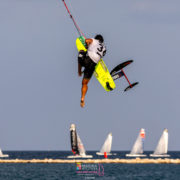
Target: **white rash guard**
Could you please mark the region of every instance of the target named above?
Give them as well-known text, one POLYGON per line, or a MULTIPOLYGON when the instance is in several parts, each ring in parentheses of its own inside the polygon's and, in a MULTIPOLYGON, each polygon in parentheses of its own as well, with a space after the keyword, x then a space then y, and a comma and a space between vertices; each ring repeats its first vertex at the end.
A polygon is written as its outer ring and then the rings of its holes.
POLYGON ((92 42, 89 46, 87 51, 89 56, 93 61, 93 62, 98 63, 99 60, 105 55, 106 51, 106 49, 104 43, 101 43, 99 40, 95 39, 92 38, 93 41, 92 42))

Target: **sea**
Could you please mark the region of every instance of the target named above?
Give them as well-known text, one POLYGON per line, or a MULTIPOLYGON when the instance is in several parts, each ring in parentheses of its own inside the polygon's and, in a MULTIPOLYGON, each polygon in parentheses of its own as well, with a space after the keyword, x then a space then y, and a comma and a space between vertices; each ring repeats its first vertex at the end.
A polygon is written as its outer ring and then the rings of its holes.
MULTIPOLYGON (((180 180, 180 164, 111 164, 94 164, 82 163, 68 164, 48 163, 44 164, 38 163, 28 163, 24 164, 20 163, 0 163, 0 180, 75 180, 87 179, 118 180, 180 180)), ((4 154, 9 154, 9 159, 43 159, 47 158, 54 159, 67 159, 67 156, 73 154, 69 151, 3 151, 4 154)), ((112 159, 119 158, 126 158, 125 155, 129 151, 112 151, 115 155, 107 157, 112 159)), ((171 151, 167 154, 170 154, 172 159, 180 158, 180 151, 171 151)), ((94 159, 103 158, 96 155, 96 151, 87 151, 87 154, 92 155, 94 159)), ((151 152, 150 151, 144 152, 148 157, 151 152)))

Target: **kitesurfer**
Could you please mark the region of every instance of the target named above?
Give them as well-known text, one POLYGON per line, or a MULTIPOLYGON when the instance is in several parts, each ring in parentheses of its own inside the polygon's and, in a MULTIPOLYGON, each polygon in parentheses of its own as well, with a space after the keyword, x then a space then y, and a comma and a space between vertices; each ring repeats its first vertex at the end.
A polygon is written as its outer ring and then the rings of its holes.
POLYGON ((94 37, 95 38, 87 39, 85 40, 87 47, 87 52, 83 51, 84 50, 79 51, 78 58, 78 75, 80 76, 84 73, 83 79, 82 80, 81 97, 80 106, 83 107, 85 106, 85 96, 87 92, 88 88, 88 84, 90 80, 95 69, 96 64, 97 64, 102 57, 106 54, 106 49, 104 43, 104 39, 102 35, 99 34, 94 37), (84 71, 82 72, 82 67, 84 67, 84 71))

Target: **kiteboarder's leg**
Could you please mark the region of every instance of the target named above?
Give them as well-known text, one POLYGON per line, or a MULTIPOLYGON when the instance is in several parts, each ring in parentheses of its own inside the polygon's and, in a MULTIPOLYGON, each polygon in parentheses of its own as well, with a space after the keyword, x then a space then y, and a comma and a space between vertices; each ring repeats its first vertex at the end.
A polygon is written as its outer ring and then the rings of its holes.
POLYGON ((85 105, 85 96, 87 92, 88 88, 88 83, 90 79, 87 79, 83 78, 82 82, 81 95, 81 102, 80 103, 81 107, 84 107, 85 105))
POLYGON ((79 50, 78 59, 78 75, 81 76, 82 74, 82 70, 81 72, 82 66, 84 66, 84 61, 86 54, 86 52, 82 50, 80 52, 79 50))
POLYGON ((83 64, 85 68, 84 71, 84 76, 82 81, 81 96, 81 104, 80 102, 81 107, 84 107, 85 105, 85 98, 88 88, 88 84, 92 76, 95 69, 96 63, 95 63, 91 60, 89 56, 86 56, 86 57, 83 62, 85 63, 83 64))

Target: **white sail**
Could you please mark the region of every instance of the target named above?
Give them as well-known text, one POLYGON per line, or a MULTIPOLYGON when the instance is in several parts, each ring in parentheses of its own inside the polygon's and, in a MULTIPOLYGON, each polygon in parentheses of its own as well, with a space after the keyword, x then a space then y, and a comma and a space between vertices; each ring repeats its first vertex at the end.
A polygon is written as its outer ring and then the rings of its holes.
POLYGON ((74 155, 71 155, 67 157, 70 158, 91 158, 94 156, 90 155, 86 155, 86 152, 83 144, 77 132, 76 133, 76 128, 75 124, 71 124, 70 131, 71 141, 71 145, 72 151, 74 155))
POLYGON ((126 156, 145 156, 147 155, 143 154, 143 143, 145 136, 145 131, 143 128, 139 131, 141 132, 139 133, 137 138, 130 153, 131 154, 126 154, 126 156))
POLYGON ((77 144, 78 148, 79 154, 73 155, 68 156, 68 158, 90 158, 94 157, 91 155, 86 155, 86 152, 83 144, 78 134, 77 135, 77 142, 78 146, 77 144))
POLYGON ((109 133, 100 151, 102 153, 107 152, 105 153, 110 153, 111 152, 112 140, 112 133, 109 133))
POLYGON ((9 157, 9 155, 7 154, 3 154, 1 148, 0 151, 0 157, 9 157))
POLYGON ((149 155, 151 156, 155 156, 153 157, 158 156, 156 157, 160 156, 169 157, 168 153, 167 155, 168 149, 168 130, 166 129, 165 128, 160 138, 156 148, 153 154, 149 155))
POLYGON ((104 155, 104 151, 105 152, 109 155, 111 155, 110 151, 111 153, 112 141, 112 133, 109 133, 100 151, 100 152, 95 153, 98 155, 104 155))
POLYGON ((77 141, 78 145, 79 155, 83 156, 86 155, 86 152, 83 144, 78 134, 77 135, 77 141))

